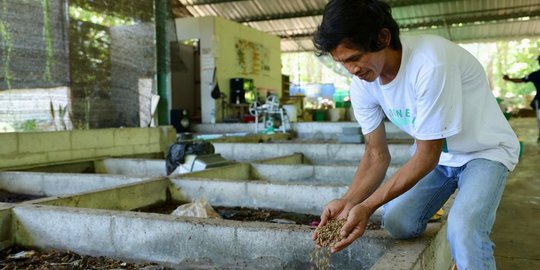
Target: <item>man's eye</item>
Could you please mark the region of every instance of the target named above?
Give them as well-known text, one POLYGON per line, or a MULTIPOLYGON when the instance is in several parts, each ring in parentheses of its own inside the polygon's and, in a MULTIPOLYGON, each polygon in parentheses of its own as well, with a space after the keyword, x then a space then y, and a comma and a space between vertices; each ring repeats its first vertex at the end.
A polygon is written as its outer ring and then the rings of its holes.
POLYGON ((345 62, 354 62, 359 60, 361 56, 359 55, 355 56, 354 56, 346 60, 345 62))

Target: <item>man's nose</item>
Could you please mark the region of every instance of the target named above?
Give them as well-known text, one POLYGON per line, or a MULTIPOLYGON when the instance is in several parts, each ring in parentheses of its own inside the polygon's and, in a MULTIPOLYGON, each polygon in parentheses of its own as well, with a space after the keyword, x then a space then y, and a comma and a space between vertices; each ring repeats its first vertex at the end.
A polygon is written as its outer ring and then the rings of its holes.
POLYGON ((349 64, 345 65, 345 66, 349 73, 353 75, 357 73, 359 70, 360 72, 360 67, 354 64, 349 64))

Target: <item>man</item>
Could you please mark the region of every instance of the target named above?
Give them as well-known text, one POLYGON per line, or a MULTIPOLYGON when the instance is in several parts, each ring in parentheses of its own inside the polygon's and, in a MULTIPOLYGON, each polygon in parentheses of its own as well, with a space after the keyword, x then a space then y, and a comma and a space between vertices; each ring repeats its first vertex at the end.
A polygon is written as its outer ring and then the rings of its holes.
MULTIPOLYGON (((534 82, 533 83, 536 89, 536 94, 532 101, 530 105, 534 109, 536 113, 537 123, 539 131, 539 135, 536 143, 540 143, 540 98, 538 94, 540 90, 540 70, 537 70, 522 78, 511 78, 507 75, 503 75, 503 79, 509 81, 516 83, 530 82, 534 82)), ((540 54, 537 59, 540 65, 540 54)))
POLYGON ((320 226, 325 225, 329 219, 347 218, 341 232, 345 239, 337 243, 330 251, 335 252, 342 250, 363 234, 369 218, 377 208, 384 205, 383 226, 394 238, 403 239, 422 235, 429 220, 443 205, 455 190, 459 189, 448 218, 448 237, 453 258, 459 269, 494 269, 493 244, 489 237, 509 170, 516 166, 519 153, 519 142, 500 109, 488 85, 488 81, 480 63, 464 49, 442 38, 434 36, 416 36, 400 40, 398 25, 392 17, 388 4, 377 0, 332 0, 326 5, 322 21, 313 39, 319 55, 330 54, 334 60, 343 64, 353 76, 350 92, 355 116, 365 136, 365 150, 352 183, 345 195, 328 203, 322 213, 320 226), (385 115, 399 128, 416 138, 412 156, 397 172, 381 185, 391 159, 385 135, 384 120, 385 115))

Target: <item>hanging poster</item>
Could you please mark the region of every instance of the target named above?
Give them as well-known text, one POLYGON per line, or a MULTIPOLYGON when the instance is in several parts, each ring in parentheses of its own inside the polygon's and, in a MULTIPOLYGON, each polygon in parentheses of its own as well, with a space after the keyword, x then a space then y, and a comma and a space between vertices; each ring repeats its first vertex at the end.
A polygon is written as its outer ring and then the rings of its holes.
POLYGON ((239 69, 239 73, 247 75, 264 75, 268 76, 270 72, 270 50, 266 47, 264 45, 246 40, 240 39, 236 39, 235 45, 237 65, 239 69))

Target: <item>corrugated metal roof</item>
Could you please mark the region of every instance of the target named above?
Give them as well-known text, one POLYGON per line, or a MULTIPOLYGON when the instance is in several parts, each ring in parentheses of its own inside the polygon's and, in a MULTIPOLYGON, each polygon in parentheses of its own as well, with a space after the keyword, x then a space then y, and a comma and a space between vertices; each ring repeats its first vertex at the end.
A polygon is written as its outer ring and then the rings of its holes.
MULTIPOLYGON (((540 0, 388 0, 394 17, 401 27, 404 34, 430 33, 440 35, 457 42, 471 42, 475 41, 531 37, 540 38, 540 0)), ((242 23, 258 30, 282 37, 281 47, 283 52, 312 50, 311 36, 322 19, 322 14, 324 7, 328 0, 177 0, 194 17, 207 16, 219 16, 242 23)))

